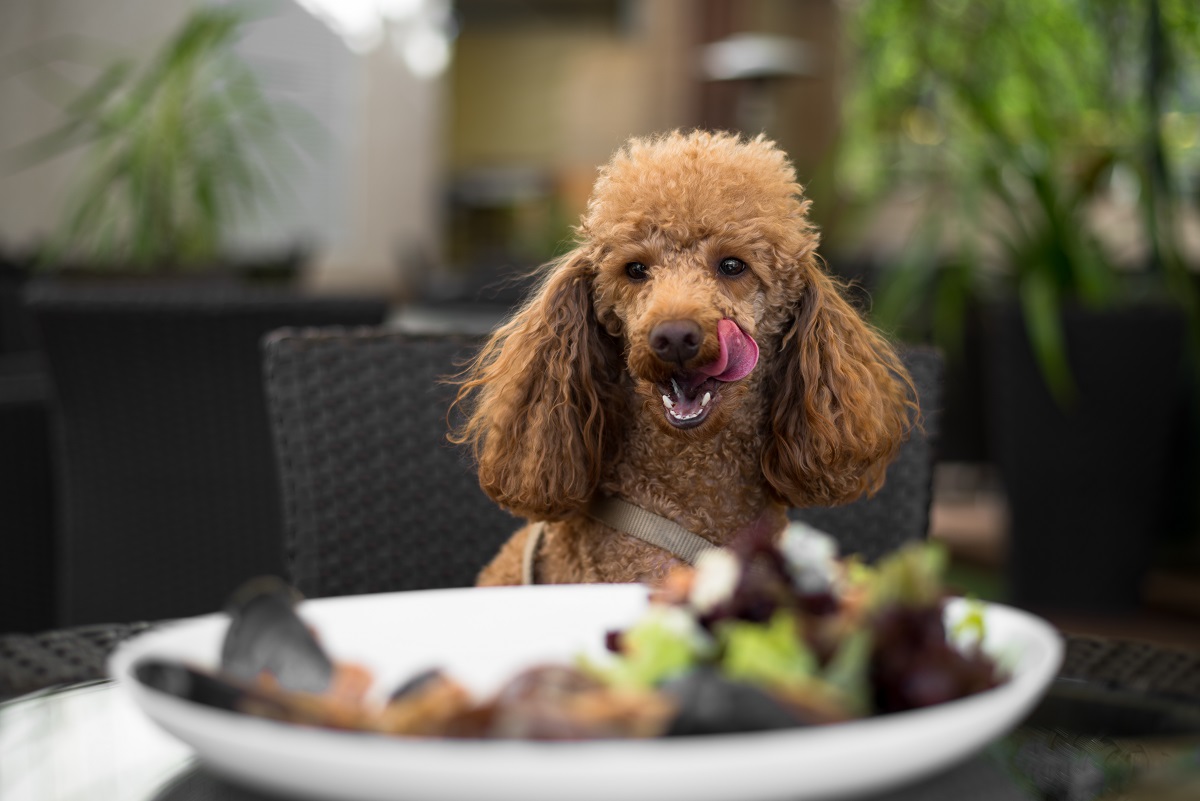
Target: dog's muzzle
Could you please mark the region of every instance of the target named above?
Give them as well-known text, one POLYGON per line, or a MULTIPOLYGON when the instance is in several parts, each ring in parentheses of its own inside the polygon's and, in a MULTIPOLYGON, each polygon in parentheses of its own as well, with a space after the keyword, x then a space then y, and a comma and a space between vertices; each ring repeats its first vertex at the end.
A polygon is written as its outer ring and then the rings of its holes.
MULTIPOLYGON (((687 429, 700 425, 719 401, 722 385, 742 379, 752 371, 758 360, 759 351, 756 341, 733 321, 726 318, 718 323, 719 356, 712 362, 689 370, 681 369, 671 375, 667 381, 658 383, 668 422, 676 428, 687 429)), ((699 326, 691 321, 670 321, 658 325, 651 332, 651 347, 661 359, 681 365, 698 353, 702 337, 699 326), (684 358, 663 359, 663 352, 675 356, 689 354, 684 358)))

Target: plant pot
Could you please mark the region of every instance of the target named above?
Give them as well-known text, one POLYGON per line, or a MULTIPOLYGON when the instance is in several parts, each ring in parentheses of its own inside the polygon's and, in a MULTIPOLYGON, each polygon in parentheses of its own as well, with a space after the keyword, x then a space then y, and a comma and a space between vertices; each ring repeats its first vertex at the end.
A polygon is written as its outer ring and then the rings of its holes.
POLYGON ((201 289, 214 287, 263 286, 290 288, 297 284, 307 257, 307 251, 298 245, 278 254, 247 257, 228 255, 209 263, 183 264, 164 262, 149 267, 115 263, 92 264, 75 261, 49 264, 40 271, 40 278, 81 285, 106 286, 193 286, 201 289))
POLYGON ((1085 613, 1121 613, 1135 610, 1141 604, 1143 580, 1166 518, 1172 445, 1183 419, 1186 322, 1174 308, 1148 306, 1101 312, 1066 309, 1063 318, 1069 362, 1076 391, 1074 400, 1061 405, 1051 395, 1034 360, 1020 311, 1014 306, 996 310, 989 323, 987 374, 990 448, 1009 496, 1011 528, 1008 571, 1010 600, 1018 606, 1050 612, 1085 613))
POLYGON ((986 429, 987 400, 985 389, 984 327, 979 309, 974 304, 963 322, 962 337, 957 348, 947 348, 945 352, 945 373, 942 406, 936 450, 937 462, 956 462, 980 464, 992 461, 986 429))
POLYGON ((37 342, 33 321, 24 308, 22 299, 24 288, 31 276, 30 259, 17 256, 10 256, 0 251, 0 354, 27 352, 37 350, 37 342))

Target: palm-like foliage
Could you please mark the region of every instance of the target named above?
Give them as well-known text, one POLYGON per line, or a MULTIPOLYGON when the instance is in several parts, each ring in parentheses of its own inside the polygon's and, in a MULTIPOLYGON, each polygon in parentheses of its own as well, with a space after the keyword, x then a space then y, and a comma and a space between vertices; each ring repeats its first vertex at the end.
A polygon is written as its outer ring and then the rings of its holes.
POLYGON ((1019 298, 1042 371, 1060 398, 1072 392, 1058 309, 1068 301, 1099 309, 1129 296, 1129 285, 1089 225, 1088 211, 1114 167, 1140 176, 1143 222, 1151 244, 1151 265, 1141 277, 1198 310, 1169 223, 1181 195, 1173 177, 1200 161, 1200 151, 1171 148, 1163 137, 1168 111, 1200 121, 1200 17, 1189 0, 865 0, 849 4, 847 18, 858 68, 847 104, 846 142, 841 154, 842 180, 864 200, 878 199, 896 185, 919 185, 925 193, 921 223, 901 265, 886 276, 875 310, 883 325, 900 329, 924 299, 932 298, 934 336, 945 344, 956 343, 968 299, 1003 288, 1019 298), (986 252, 1000 252, 999 270, 979 269, 986 252))
POLYGON ((278 159, 290 157, 280 115, 281 108, 265 97, 254 74, 235 52, 234 45, 248 19, 243 11, 228 7, 203 7, 196 11, 141 71, 126 59, 113 63, 65 105, 62 125, 19 150, 12 158, 22 164, 85 146, 86 160, 68 195, 66 213, 51 242, 46 260, 125 269, 163 270, 213 263, 229 223, 278 191, 278 159))

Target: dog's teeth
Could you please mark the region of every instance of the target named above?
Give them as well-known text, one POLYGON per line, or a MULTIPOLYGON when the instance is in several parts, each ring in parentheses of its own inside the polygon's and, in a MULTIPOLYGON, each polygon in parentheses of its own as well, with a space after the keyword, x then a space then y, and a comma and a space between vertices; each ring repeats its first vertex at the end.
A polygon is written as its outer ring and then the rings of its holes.
POLYGON ((676 396, 683 397, 682 391, 674 378, 672 376, 671 382, 676 396))
POLYGON ((662 397, 663 402, 667 409, 670 410, 674 408, 675 404, 670 400, 669 396, 664 394, 662 397))
POLYGON ((711 392, 706 392, 703 397, 701 401, 701 407, 706 406, 710 402, 711 398, 711 392))

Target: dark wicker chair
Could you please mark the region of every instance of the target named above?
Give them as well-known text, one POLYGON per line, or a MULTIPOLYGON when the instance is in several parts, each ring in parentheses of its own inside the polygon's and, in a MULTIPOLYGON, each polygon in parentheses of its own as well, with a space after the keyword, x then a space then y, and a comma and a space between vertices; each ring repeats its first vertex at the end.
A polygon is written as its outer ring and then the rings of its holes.
POLYGON ((277 331, 263 345, 267 391, 281 479, 290 580, 308 597, 473 585, 476 575, 520 524, 483 494, 467 455, 447 442, 448 412, 454 389, 438 379, 456 372, 460 363, 480 345, 475 339, 451 336, 414 336, 368 329, 354 330, 277 331))
POLYGON ((80 285, 51 282, 31 285, 26 298, 39 329, 51 378, 58 465, 58 626, 172 618, 220 609, 231 590, 251 575, 282 572, 282 531, 274 457, 263 392, 260 341, 267 332, 287 325, 380 324, 388 309, 384 299, 312 298, 289 292, 228 285, 80 285))
POLYGON ((886 483, 874 497, 862 499, 840 507, 819 507, 790 510, 789 515, 830 534, 838 540, 842 555, 858 554, 868 561, 873 561, 906 542, 925 539, 929 530, 934 450, 941 410, 943 362, 940 352, 932 348, 912 347, 902 351, 903 360, 912 377, 922 411, 923 429, 914 432, 888 470, 886 483))

